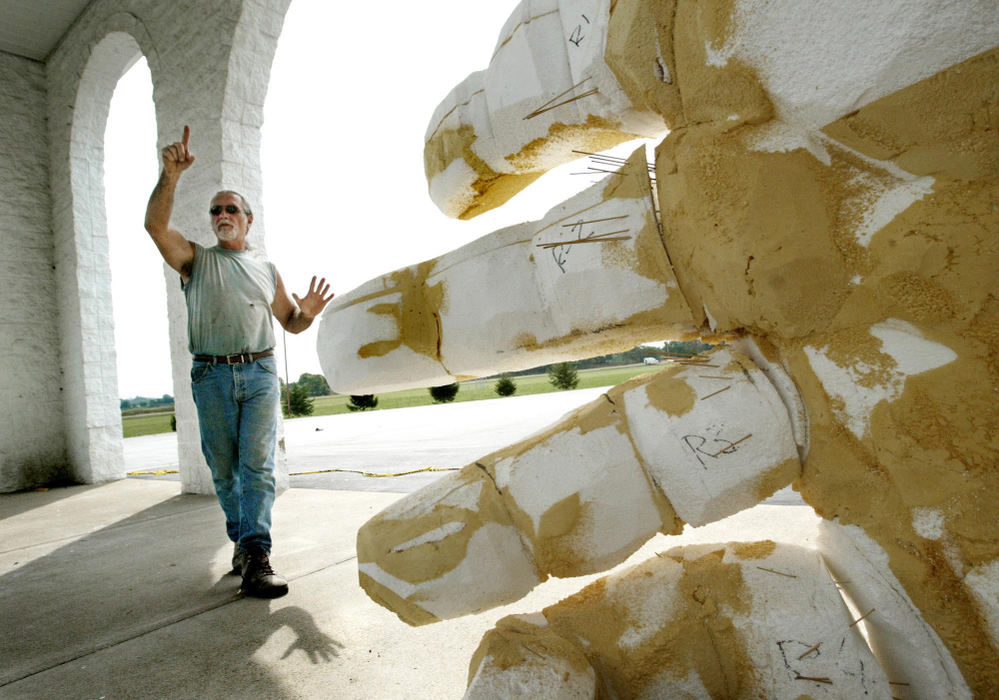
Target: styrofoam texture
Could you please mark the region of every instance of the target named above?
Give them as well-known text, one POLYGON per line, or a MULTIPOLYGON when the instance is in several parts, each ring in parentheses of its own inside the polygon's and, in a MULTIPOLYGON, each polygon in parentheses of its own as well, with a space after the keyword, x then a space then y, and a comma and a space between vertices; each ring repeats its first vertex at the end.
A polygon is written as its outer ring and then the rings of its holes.
POLYGON ((903 394, 906 378, 945 365, 956 359, 957 355, 952 349, 923 337, 922 333, 913 325, 896 318, 871 326, 870 334, 881 342, 881 351, 893 359, 896 365, 889 368, 874 368, 857 358, 850 366, 842 367, 829 356, 829 347, 805 346, 804 351, 813 370, 829 396, 842 401, 844 408, 837 411, 838 416, 857 438, 863 438, 869 431, 870 415, 881 401, 893 401, 903 394), (877 384, 869 380, 875 369, 885 369, 885 379, 877 384))
POLYGON ((754 369, 744 373, 742 368, 725 371, 725 365, 735 358, 732 350, 722 348, 708 356, 713 367, 688 366, 673 376, 685 381, 698 398, 692 409, 684 415, 673 416, 652 406, 646 392, 648 384, 626 391, 624 398, 629 427, 635 443, 653 478, 663 491, 679 517, 694 526, 703 525, 754 505, 759 497, 754 486, 759 477, 786 460, 798 458, 787 411, 781 399, 762 371, 754 369), (700 375, 729 376, 729 381, 704 377, 700 375), (731 388, 715 396, 709 395, 727 386, 731 388), (749 434, 748 440, 737 442, 749 434))
POLYGON ((967 574, 964 580, 981 610, 982 615, 988 624, 989 635, 994 645, 999 645, 999 559, 975 566, 967 574))
POLYGON ((639 265, 638 233, 653 220, 649 198, 603 200, 604 180, 554 208, 540 221, 508 227, 478 239, 439 258, 426 282, 427 286, 442 285, 444 298, 440 313, 439 361, 417 354, 403 345, 380 357, 359 358, 357 350, 365 344, 399 338, 399 329, 393 316, 368 312, 372 306, 401 301, 401 294, 388 293, 392 283, 389 274, 375 279, 335 299, 322 316, 317 342, 320 361, 333 390, 343 393, 369 393, 448 383, 456 376, 480 376, 544 364, 564 358, 571 345, 558 348, 535 347, 572 334, 586 341, 589 333, 623 324, 630 316, 664 306, 670 293, 664 281, 650 279, 635 272, 639 265), (628 229, 629 240, 565 246, 571 262, 563 273, 540 243, 577 236, 561 221, 575 212, 584 220, 620 216, 626 218, 586 227, 586 235, 628 229), (613 262, 605 263, 603 247, 615 245, 613 262))
POLYGON ((637 230, 651 219, 651 203, 647 198, 602 200, 606 183, 602 181, 553 209, 541 221, 503 229, 442 257, 427 284, 444 281, 445 303, 441 313, 441 356, 443 365, 455 376, 477 376, 541 365, 571 355, 572 344, 556 348, 524 348, 525 337, 540 345, 575 333, 585 341, 593 332, 620 324, 633 315, 665 305, 669 292, 664 281, 652 280, 633 271, 638 267, 637 230), (583 212, 584 220, 622 215, 628 218, 605 223, 616 228, 597 228, 597 233, 629 228, 634 235, 629 241, 615 241, 617 262, 605 264, 601 249, 607 244, 575 244, 568 253, 573 263, 564 274, 552 260, 551 251, 537 246, 563 235, 562 220, 571 212, 583 212))
POLYGON ((855 110, 999 44, 999 5, 991 0, 963 0, 959 2, 939 2, 935 0, 885 0, 874 3, 863 0, 842 0, 831 3, 802 3, 797 0, 737 0, 733 30, 724 46, 708 46, 710 64, 723 65, 733 56, 754 68, 777 110, 778 120, 816 130, 855 110))
POLYGON ((413 386, 412 376, 417 376, 427 386, 447 384, 455 380, 436 359, 416 352, 403 344, 383 355, 361 358, 358 353, 365 344, 398 339, 401 331, 394 317, 390 315, 369 312, 373 306, 400 302, 403 296, 398 292, 381 294, 391 286, 388 276, 382 276, 365 283, 330 303, 322 317, 317 335, 317 352, 323 372, 333 390, 342 394, 364 394, 388 392, 413 386))
POLYGON ((802 460, 806 458, 809 448, 809 427, 807 409, 795 382, 781 365, 768 359, 751 336, 746 336, 733 342, 733 346, 753 361, 760 370, 765 374, 784 403, 791 423, 794 440, 802 460))
POLYGON ((478 177, 475 172, 463 158, 454 158, 445 169, 430 178, 428 185, 428 191, 432 201, 440 203, 443 213, 452 218, 458 218, 474 201, 477 193, 473 186, 478 177))
MULTIPOLYGON (((603 58, 609 14, 609 0, 567 0, 538 3, 526 0, 517 6, 504 27, 488 69, 471 74, 450 92, 436 109, 426 131, 427 142, 441 129, 471 125, 476 137, 471 150, 497 173, 512 173, 516 168, 507 157, 522 151, 526 145, 546 139, 553 125, 584 125, 592 114, 619 125, 621 132, 654 138, 665 134, 666 128, 661 116, 635 110, 603 58), (570 40, 577 25, 589 27, 585 40, 575 43, 570 40), (598 92, 576 100, 569 99, 594 89, 598 92), (558 108, 545 108, 564 101, 558 108)), ((452 170, 448 163, 445 176, 438 174, 431 179, 431 198, 448 216, 466 210, 470 187, 478 179, 463 167, 452 170)), ((570 144, 553 141, 536 148, 531 154, 533 170, 547 170, 573 158, 570 144)))
POLYGON ((818 547, 830 568, 849 596, 863 612, 873 609, 877 612, 865 619, 870 643, 881 664, 893 680, 907 683, 906 697, 932 699, 971 698, 971 693, 959 669, 938 635, 926 622, 890 568, 888 554, 860 528, 853 525, 845 526, 834 521, 822 520, 819 525, 818 547))
MULTIPOLYGON (((852 617, 816 551, 778 542, 766 556, 737 556, 738 544, 707 544, 680 546, 605 579, 604 598, 632 611, 628 627, 619 638, 619 648, 625 654, 669 626, 683 613, 678 607, 697 603, 672 593, 685 571, 678 560, 693 561, 722 549, 722 565, 737 566, 746 593, 740 599, 748 608, 736 611, 723 600, 712 599, 718 606, 717 615, 732 621, 752 668, 754 688, 766 697, 796 697, 832 689, 835 697, 891 697, 888 680, 853 622, 852 617), (828 679, 832 685, 802 680, 799 676, 828 679), (819 647, 809 654, 804 653, 818 643, 819 647)), ((679 676, 675 670, 666 668, 647 686, 649 697, 687 697, 705 687, 694 670, 679 676)))
POLYGON ((577 494, 584 515, 574 525, 571 538, 564 538, 576 559, 585 554, 583 573, 597 572, 623 561, 662 526, 649 482, 626 434, 620 431, 616 424, 583 432, 578 427, 555 435, 524 453, 498 462, 494 468, 497 487, 508 490, 509 495, 530 518, 537 534, 542 519, 554 505, 577 494))
MULTIPOLYGON (((506 656, 498 659, 489 653, 482 659, 471 680, 463 700, 492 700, 496 698, 544 698, 548 700, 582 700, 596 697, 596 672, 588 665, 581 669, 577 659, 567 659, 557 655, 553 649, 546 647, 540 649, 525 642, 521 662, 512 665, 506 656)), ((543 629, 548 621, 540 614, 533 614, 512 616, 543 629)))
POLYGON ((539 580, 529 559, 524 555, 519 535, 514 528, 493 523, 487 523, 476 531, 469 540, 466 555, 457 566, 436 579, 415 584, 401 580, 386 572, 374 562, 359 563, 359 570, 390 590, 440 619, 448 619, 476 612, 519 599, 533 588, 539 580))
POLYGON ((435 520, 436 527, 420 530, 414 528, 409 539, 399 543, 379 542, 380 551, 359 550, 360 559, 359 570, 398 595, 441 619, 465 615, 520 598, 541 581, 516 529, 510 525, 496 522, 485 522, 470 536, 462 561, 441 561, 442 569, 447 568, 438 578, 415 583, 400 579, 385 571, 378 563, 379 554, 386 557, 426 542, 442 542, 454 535, 463 534, 469 523, 460 516, 462 511, 476 512, 485 480, 469 481, 455 471, 392 504, 376 516, 376 521, 424 521, 429 513, 448 514, 435 520))
POLYGON ((641 262, 637 248, 640 232, 654 219, 649 198, 602 200, 604 183, 599 183, 551 210, 540 223, 533 239, 537 288, 544 306, 551 311, 556 338, 573 332, 593 330, 607 327, 623 321, 635 314, 664 306, 670 296, 665 280, 657 280, 642 276, 636 271, 641 262), (572 244, 552 249, 540 248, 542 244, 622 231, 628 231, 614 236, 631 236, 627 239, 610 243, 572 244), (566 226, 575 222, 610 218, 626 217, 577 227, 566 226), (604 248, 613 245, 616 263, 605 263, 604 248))
MULTIPOLYGON (((739 559, 728 552, 723 562, 729 563, 739 562, 752 605, 748 613, 735 616, 733 623, 746 639, 750 658, 768 697, 798 697, 810 685, 799 677, 828 678, 838 697, 890 698, 892 694, 888 676, 878 663, 862 635, 818 553, 814 550, 778 543, 772 553, 761 559, 739 559), (811 653, 805 653, 816 644, 821 645, 811 653)), ((811 692, 815 696, 828 685, 814 681, 811 692)))

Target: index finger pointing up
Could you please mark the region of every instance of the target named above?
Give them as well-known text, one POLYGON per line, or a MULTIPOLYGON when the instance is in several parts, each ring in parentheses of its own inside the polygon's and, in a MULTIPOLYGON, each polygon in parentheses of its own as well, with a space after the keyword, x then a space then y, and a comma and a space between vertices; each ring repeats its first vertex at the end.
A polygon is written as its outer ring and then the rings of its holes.
POLYGON ((190 127, 185 124, 183 133, 182 142, 186 150, 188 146, 190 134, 190 127))

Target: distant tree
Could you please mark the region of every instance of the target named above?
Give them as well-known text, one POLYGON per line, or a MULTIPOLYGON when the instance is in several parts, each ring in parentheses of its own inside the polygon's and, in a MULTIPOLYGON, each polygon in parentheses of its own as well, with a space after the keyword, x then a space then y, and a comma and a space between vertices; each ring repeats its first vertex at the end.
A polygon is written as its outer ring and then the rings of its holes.
POLYGON ((164 394, 161 398, 155 398, 138 396, 128 399, 120 399, 120 407, 122 411, 138 408, 167 407, 171 407, 174 402, 173 397, 168 394, 164 394))
POLYGON ((287 417, 305 416, 312 415, 314 409, 312 400, 309 396, 306 388, 300 385, 294 383, 290 385, 290 395, 282 405, 283 411, 287 417))
POLYGON ((706 344, 697 339, 686 341, 670 341, 666 343, 665 350, 669 353, 683 355, 694 355, 712 348, 712 345, 706 344))
POLYGON ((350 395, 348 403, 346 404, 349 411, 362 411, 376 408, 378 404, 378 398, 374 395, 350 395))
POLYGON ((494 387, 495 392, 502 397, 513 395, 516 391, 517 387, 513 379, 508 374, 503 374, 497 381, 494 387))
POLYGON ((550 383, 556 388, 560 390, 564 390, 575 389, 579 382, 575 364, 571 362, 564 362, 555 364, 548 367, 547 372, 550 383))
POLYGON ((175 414, 171 414, 170 424, 171 428, 171 431, 176 432, 177 428, 176 416, 175 414))
POLYGON ((459 390, 459 386, 457 383, 429 388, 429 392, 432 398, 435 403, 443 403, 450 402, 454 400, 459 390))
POLYGON ((324 396, 330 394, 330 388, 327 381, 324 376, 316 374, 303 373, 296 383, 304 387, 310 397, 317 396, 324 396))

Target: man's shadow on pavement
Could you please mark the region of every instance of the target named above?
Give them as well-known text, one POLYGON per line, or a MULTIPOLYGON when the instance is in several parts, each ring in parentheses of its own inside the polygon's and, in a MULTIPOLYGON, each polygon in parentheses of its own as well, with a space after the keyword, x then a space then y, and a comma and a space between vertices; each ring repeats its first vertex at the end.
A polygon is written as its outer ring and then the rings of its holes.
POLYGON ((276 633, 285 627, 290 628, 296 638, 281 655, 280 660, 287 660, 300 650, 314 666, 322 662, 328 663, 340 655, 340 650, 345 648, 343 644, 329 636, 318 627, 312 615, 305 610, 297 606, 280 607, 274 610, 270 609, 273 604, 280 604, 279 599, 275 601, 246 598, 240 607, 248 610, 247 617, 257 623, 254 627, 258 632, 255 636, 260 648, 276 633))

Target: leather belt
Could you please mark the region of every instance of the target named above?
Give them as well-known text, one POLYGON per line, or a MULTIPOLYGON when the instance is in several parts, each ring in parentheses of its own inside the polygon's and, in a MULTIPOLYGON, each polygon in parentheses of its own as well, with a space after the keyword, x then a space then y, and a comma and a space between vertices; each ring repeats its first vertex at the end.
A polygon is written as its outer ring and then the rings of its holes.
POLYGON ((226 355, 194 355, 192 360, 200 362, 205 362, 213 364, 225 364, 229 365, 247 363, 255 361, 258 359, 274 355, 273 348, 255 353, 241 353, 226 355))

